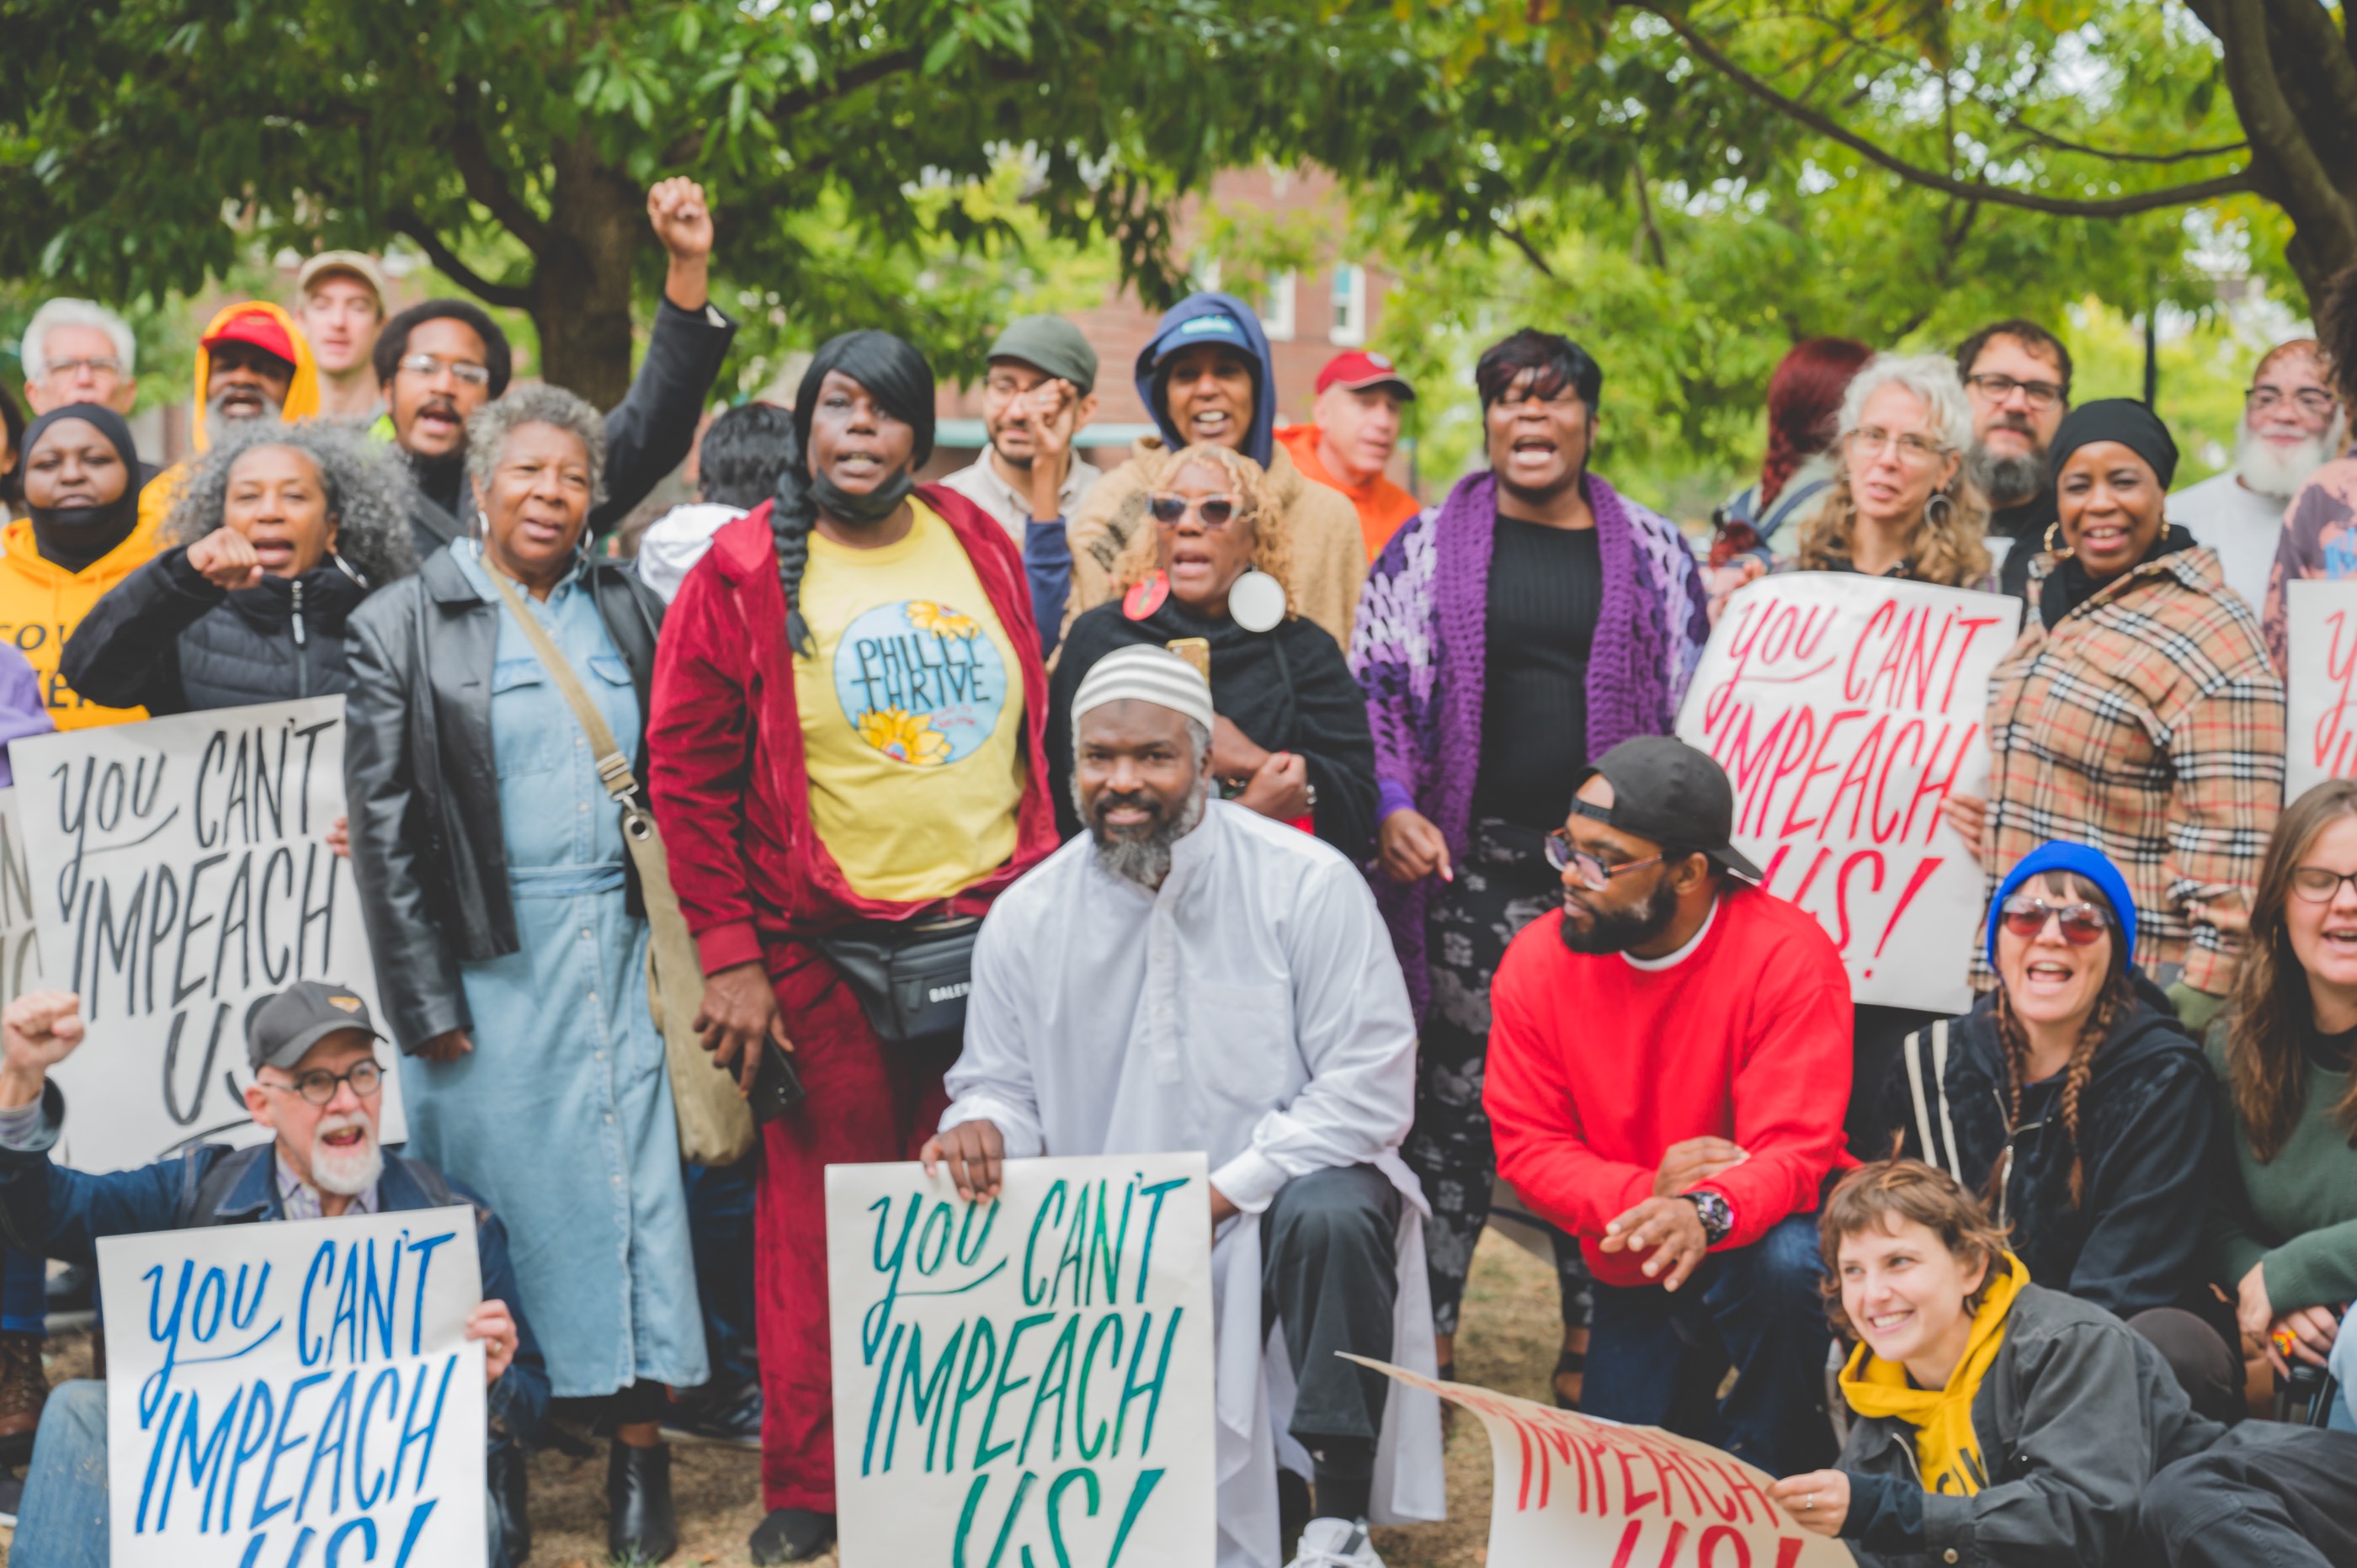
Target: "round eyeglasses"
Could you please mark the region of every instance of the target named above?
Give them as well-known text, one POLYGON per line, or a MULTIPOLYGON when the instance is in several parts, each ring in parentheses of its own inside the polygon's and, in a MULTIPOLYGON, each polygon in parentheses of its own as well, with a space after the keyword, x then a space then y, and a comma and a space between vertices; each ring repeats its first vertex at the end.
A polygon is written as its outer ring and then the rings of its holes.
POLYGON ((315 1106, 325 1106, 335 1099, 339 1086, 348 1082, 357 1096, 366 1099, 377 1093, 382 1085, 382 1070, 373 1059, 364 1059, 341 1074, 333 1074, 320 1069, 299 1074, 292 1085, 264 1084, 264 1088, 297 1094, 307 1102, 315 1106))

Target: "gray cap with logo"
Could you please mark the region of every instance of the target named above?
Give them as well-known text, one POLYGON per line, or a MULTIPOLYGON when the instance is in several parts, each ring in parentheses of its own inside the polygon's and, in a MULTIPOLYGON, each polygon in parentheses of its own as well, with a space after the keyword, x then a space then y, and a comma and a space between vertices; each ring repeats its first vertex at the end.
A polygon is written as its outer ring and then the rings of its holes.
POLYGON ((366 1003, 349 987, 307 979, 263 1003, 249 1016, 247 1027, 250 1066, 257 1071, 265 1065, 289 1070, 318 1042, 338 1032, 356 1030, 378 1039, 385 1038, 375 1027, 366 1003))

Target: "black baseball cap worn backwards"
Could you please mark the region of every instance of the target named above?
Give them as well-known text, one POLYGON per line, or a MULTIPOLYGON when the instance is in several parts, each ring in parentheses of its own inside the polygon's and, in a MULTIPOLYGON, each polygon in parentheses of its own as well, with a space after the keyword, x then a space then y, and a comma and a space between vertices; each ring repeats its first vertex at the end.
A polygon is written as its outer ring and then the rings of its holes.
POLYGON ((1663 845, 1701 853, 1724 870, 1755 886, 1765 880, 1758 868, 1731 844, 1735 808, 1733 789, 1724 771, 1710 756, 1673 737, 1650 736, 1629 738, 1614 746, 1575 779, 1574 791, 1598 774, 1611 783, 1615 801, 1609 809, 1574 799, 1572 812, 1663 845))

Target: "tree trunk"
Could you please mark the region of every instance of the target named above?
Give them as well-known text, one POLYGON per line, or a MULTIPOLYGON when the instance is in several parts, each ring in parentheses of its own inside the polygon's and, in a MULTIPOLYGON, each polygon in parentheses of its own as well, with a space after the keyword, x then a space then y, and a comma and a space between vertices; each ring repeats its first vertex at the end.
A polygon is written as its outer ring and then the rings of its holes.
POLYGON ((603 411, 621 402, 630 380, 632 354, 632 278, 636 249, 648 239, 644 193, 623 174, 604 164, 584 136, 553 149, 554 179, 548 223, 554 242, 538 256, 531 313, 541 338, 539 374, 544 381, 575 392, 603 411))

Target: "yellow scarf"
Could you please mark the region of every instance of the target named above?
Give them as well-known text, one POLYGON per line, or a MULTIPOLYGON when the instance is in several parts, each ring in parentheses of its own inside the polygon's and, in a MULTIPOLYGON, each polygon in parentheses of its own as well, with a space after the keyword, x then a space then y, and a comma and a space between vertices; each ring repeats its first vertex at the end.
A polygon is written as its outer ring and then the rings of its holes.
POLYGON ((1991 1285, 1974 1319, 1965 1352, 1943 1390, 1921 1390, 1912 1385, 1903 1365, 1877 1359, 1864 1343, 1857 1347, 1839 1381, 1844 1396, 1854 1411, 1865 1418, 1896 1417, 1915 1427, 1922 1483, 1929 1493, 1975 1495, 1989 1480, 1971 1418, 1972 1405, 1981 1381, 2001 1348, 2007 1319, 2016 1296, 2030 1282, 2025 1266, 2008 1251, 2004 1258, 2005 1271, 1991 1285))

